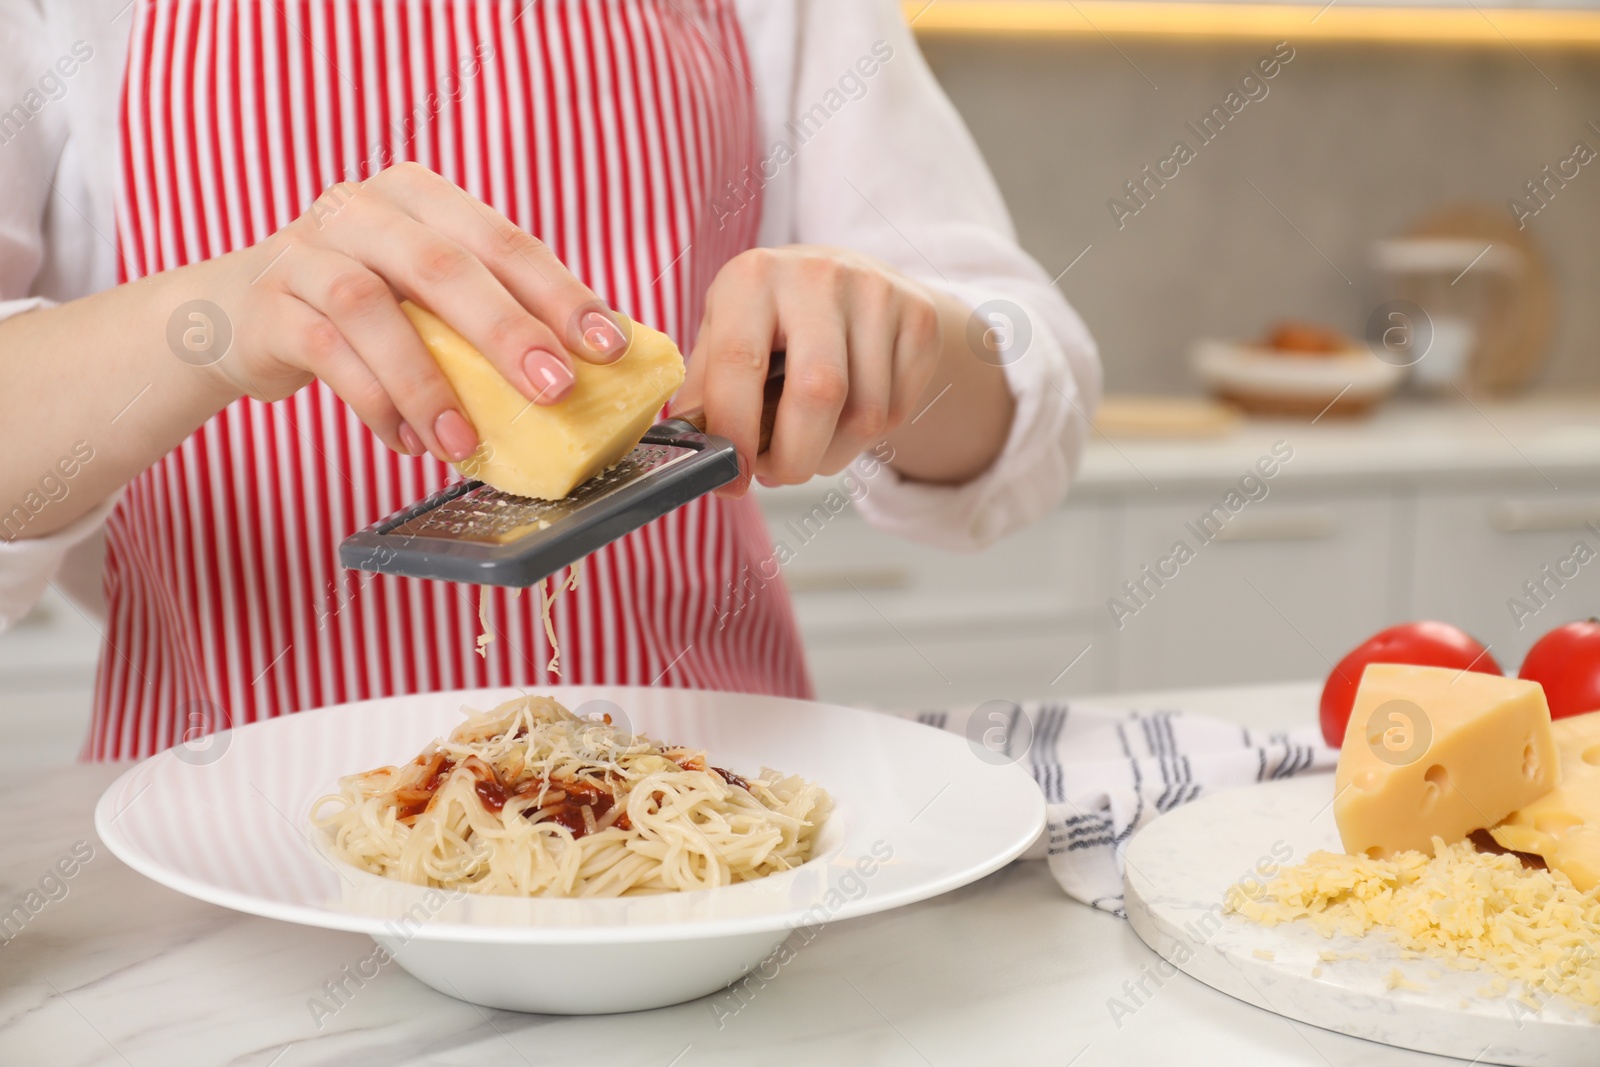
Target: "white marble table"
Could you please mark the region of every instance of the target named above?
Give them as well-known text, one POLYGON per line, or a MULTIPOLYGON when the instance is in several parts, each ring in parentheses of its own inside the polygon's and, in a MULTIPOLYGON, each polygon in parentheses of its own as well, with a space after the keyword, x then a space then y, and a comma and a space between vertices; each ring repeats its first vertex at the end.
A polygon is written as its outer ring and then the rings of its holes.
MULTIPOLYGON (((282 924, 201 904, 145 880, 112 858, 94 836, 90 816, 96 798, 121 767, 82 766, 11 774, 0 786, 0 809, 9 815, 0 838, 0 906, 18 903, 81 840, 95 853, 26 924, 0 945, 0 1064, 160 1067, 231 1064, 284 1067, 416 1064, 689 1067, 717 1064, 1068 1065, 1278 1065, 1392 1067, 1453 1063, 1316 1030, 1243 1004, 1181 975, 1161 978, 1155 957, 1120 920, 1069 901, 1039 863, 1017 863, 973 886, 921 905, 826 928, 743 1007, 725 996, 629 1016, 557 1018, 481 1010, 433 992, 391 965, 350 995, 347 1007, 318 1026, 307 1001, 373 951, 367 938, 282 924), (1141 980, 1149 994, 1133 1016, 1114 1020, 1107 1001, 1141 980)), ((1314 706, 1315 687, 1300 685, 1163 695, 1160 702, 1270 727, 1314 706)))

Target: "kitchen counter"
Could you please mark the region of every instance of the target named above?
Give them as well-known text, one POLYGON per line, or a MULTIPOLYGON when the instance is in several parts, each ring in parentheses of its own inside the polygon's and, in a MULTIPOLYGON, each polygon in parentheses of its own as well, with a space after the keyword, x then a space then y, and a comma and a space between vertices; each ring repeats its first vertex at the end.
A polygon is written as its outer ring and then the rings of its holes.
POLYGON ((1281 440, 1294 447, 1294 460, 1282 466, 1282 482, 1341 481, 1366 485, 1405 482, 1439 485, 1466 482, 1480 486, 1489 475, 1548 488, 1564 488, 1568 479, 1600 477, 1600 395, 1580 392, 1571 396, 1535 396, 1500 402, 1455 398, 1392 400, 1366 418, 1305 420, 1244 419, 1234 431, 1211 439, 1123 439, 1094 434, 1073 489, 1074 496, 1235 481, 1281 440))
MULTIPOLYGON (((1482 485, 1490 479, 1564 489, 1566 480, 1600 481, 1600 393, 1580 391, 1569 394, 1536 394, 1506 401, 1468 400, 1458 395, 1433 399, 1405 397, 1388 401, 1366 418, 1277 419, 1244 417, 1231 431, 1213 436, 1159 438, 1113 437, 1094 431, 1071 490, 1069 505, 1085 498, 1235 482, 1279 441, 1290 443, 1296 453, 1274 478, 1277 482, 1338 483, 1368 486, 1397 483, 1482 485)), ((822 480, 798 486, 756 488, 758 498, 780 505, 793 501, 815 502, 822 480)))
MULTIPOLYGON (((480 1009, 435 993, 392 965, 354 993, 347 1007, 318 1027, 307 1003, 325 983, 372 952, 368 938, 274 922, 203 904, 158 886, 123 866, 100 845, 92 830, 93 803, 122 766, 77 767, 11 774, 0 787, 0 802, 11 817, 0 845, 1 898, 9 908, 81 840, 95 853, 0 951, 0 1063, 133 1067, 229 1064, 281 1067, 427 1064, 688 1067, 717 1064, 1109 1065, 1170 1063, 1401 1067, 1454 1062, 1375 1045, 1293 1022, 1238 1002, 1183 976, 1145 978, 1157 959, 1121 920, 1073 902, 1058 889, 1042 863, 1019 862, 971 886, 922 904, 828 927, 737 1013, 716 997, 627 1016, 560 1018, 480 1009), (1106 1003, 1141 978, 1153 992, 1133 1015, 1114 1020, 1106 1003)), ((1101 704, 1178 706, 1269 729, 1311 719, 1318 686, 1298 684, 1099 699, 1101 704)))

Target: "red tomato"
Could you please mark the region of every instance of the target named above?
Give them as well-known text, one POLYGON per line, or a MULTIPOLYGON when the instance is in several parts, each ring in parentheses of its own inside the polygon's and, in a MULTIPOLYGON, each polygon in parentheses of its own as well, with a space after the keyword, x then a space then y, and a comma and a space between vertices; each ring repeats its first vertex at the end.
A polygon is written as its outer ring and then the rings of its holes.
POLYGON ((1336 748, 1342 745, 1362 672, 1369 663, 1386 663, 1446 667, 1498 675, 1503 672, 1486 648, 1461 629, 1443 622, 1421 621, 1394 626, 1377 633, 1345 656, 1327 678, 1320 702, 1320 721, 1324 739, 1328 745, 1336 748))
POLYGON ((1552 718, 1561 718, 1600 710, 1600 620, 1591 619, 1567 624, 1545 634, 1529 650, 1519 672, 1520 678, 1542 684, 1552 718))

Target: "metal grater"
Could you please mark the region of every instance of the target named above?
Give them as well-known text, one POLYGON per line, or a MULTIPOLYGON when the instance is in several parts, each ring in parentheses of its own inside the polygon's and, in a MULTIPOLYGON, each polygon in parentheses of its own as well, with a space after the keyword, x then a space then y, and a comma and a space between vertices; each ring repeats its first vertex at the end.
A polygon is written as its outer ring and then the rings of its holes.
MULTIPOLYGON (((461 481, 347 538, 340 546, 340 564, 346 568, 401 576, 525 588, 672 510, 737 479, 739 472, 736 450, 727 439, 704 434, 704 412, 687 412, 654 426, 622 461, 586 482, 560 501, 549 501, 513 496, 477 481, 461 481)), ((782 387, 785 359, 783 353, 772 354, 762 413, 760 448, 769 442, 782 387)))
POLYGON ((561 501, 547 501, 510 495, 477 481, 461 481, 347 538, 340 546, 340 563, 347 568, 412 577, 525 588, 677 507, 738 478, 736 450, 728 440, 699 433, 690 423, 675 419, 656 425, 622 461, 586 482, 561 501))

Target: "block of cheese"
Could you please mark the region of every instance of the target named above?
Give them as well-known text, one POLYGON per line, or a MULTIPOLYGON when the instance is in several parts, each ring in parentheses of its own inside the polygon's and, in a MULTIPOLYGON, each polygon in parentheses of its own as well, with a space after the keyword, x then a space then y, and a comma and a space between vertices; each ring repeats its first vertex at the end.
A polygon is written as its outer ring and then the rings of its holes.
POLYGON ((1551 869, 1565 873, 1577 889, 1586 892, 1600 884, 1600 711, 1554 721, 1551 730, 1559 750, 1560 782, 1551 792, 1523 807, 1489 832, 1503 848, 1540 855, 1551 869))
POLYGON ((1384 859, 1402 851, 1432 852, 1431 839, 1436 836, 1451 844, 1478 829, 1492 827, 1557 786, 1559 761, 1543 690, 1537 683, 1450 668, 1371 663, 1362 674, 1336 772, 1335 818, 1346 852, 1384 859))
POLYGON ((631 324, 631 341, 625 356, 610 365, 596 365, 572 356, 576 380, 568 396, 553 405, 532 405, 482 354, 450 326, 426 310, 406 300, 401 305, 451 385, 480 438, 480 450, 456 467, 465 475, 514 495, 552 500, 565 498, 575 487, 621 460, 637 443, 684 380, 684 363, 678 348, 665 335, 636 323, 631 324))

